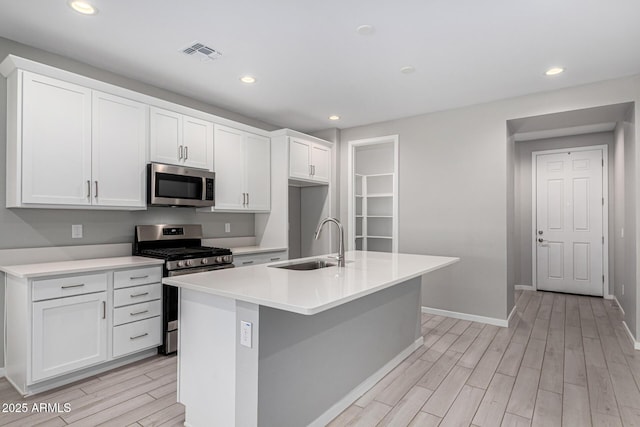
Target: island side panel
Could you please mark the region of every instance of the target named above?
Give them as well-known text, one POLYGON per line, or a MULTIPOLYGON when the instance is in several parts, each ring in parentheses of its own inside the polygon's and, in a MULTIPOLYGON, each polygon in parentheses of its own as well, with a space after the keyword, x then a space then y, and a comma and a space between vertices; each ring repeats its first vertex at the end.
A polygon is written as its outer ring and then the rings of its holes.
POLYGON ((316 420, 353 390, 386 364, 415 343, 420 337, 420 312, 421 278, 419 277, 315 315, 308 316, 260 306, 258 405, 258 425, 266 427, 296 427, 308 425, 316 420))
POLYGON ((235 426, 240 427, 252 427, 258 425, 258 418, 257 414, 258 402, 258 375, 259 335, 259 306, 255 304, 241 301, 236 301, 236 388, 235 392, 236 398, 236 421, 235 426), (240 335, 240 328, 241 322, 249 322, 252 326, 252 331, 251 348, 241 344, 240 335))
POLYGON ((179 319, 178 392, 180 402, 185 405, 185 425, 195 427, 215 425, 226 426, 236 426, 236 300, 181 288, 180 293, 179 319))

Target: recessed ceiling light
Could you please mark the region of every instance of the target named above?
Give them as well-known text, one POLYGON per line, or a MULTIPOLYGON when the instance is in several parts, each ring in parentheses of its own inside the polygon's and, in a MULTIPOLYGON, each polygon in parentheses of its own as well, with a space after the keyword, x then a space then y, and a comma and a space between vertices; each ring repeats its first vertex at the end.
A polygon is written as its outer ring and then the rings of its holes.
POLYGON ((358 26, 356 30, 359 35, 363 35, 363 36, 367 35, 371 35, 375 32, 375 28, 371 25, 360 25, 362 26, 358 26))
POLYGON ((415 67, 411 66, 405 66, 400 69, 401 73, 406 74, 410 74, 414 72, 415 72, 415 67))
POLYGON ((545 75, 550 76, 557 75, 562 73, 566 70, 564 68, 560 67, 552 67, 545 72, 545 75))
POLYGON ((255 77, 248 75, 244 75, 246 76, 243 76, 239 79, 244 83, 251 84, 256 82, 256 78, 255 77))
POLYGON ((336 115, 332 115, 327 118, 330 120, 335 121, 340 119, 340 116, 336 115))
POLYGON ((74 10, 79 13, 86 15, 93 15, 97 13, 97 9, 86 1, 78 0, 74 0, 69 2, 69 6, 74 10))

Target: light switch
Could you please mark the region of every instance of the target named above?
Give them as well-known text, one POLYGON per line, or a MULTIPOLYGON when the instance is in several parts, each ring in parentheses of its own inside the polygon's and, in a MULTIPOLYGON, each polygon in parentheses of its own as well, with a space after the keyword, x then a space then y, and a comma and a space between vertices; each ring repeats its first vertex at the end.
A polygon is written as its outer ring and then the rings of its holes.
POLYGON ((225 233, 230 233, 231 229, 230 231, 230 223, 225 223, 225 233))
POLYGON ((83 225, 81 224, 77 225, 72 225, 72 238, 76 239, 77 238, 82 238, 83 236, 83 225))
POLYGON ((244 321, 241 321, 240 328, 240 344, 248 348, 252 348, 252 323, 244 321))

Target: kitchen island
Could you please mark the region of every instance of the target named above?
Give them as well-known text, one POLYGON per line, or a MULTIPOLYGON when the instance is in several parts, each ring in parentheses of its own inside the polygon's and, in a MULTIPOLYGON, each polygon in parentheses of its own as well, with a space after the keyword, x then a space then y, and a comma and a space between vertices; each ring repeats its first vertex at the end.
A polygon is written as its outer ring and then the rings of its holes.
MULTIPOLYGON (((285 426, 325 425, 423 343, 420 331, 421 275, 457 262, 459 258, 432 256, 353 251, 346 253, 346 267, 332 266, 306 271, 277 268, 291 263, 279 263, 166 278, 162 282, 180 288, 180 327, 178 358, 178 400, 186 406, 186 426, 285 426)), ((313 257, 325 261, 327 257, 313 257)))

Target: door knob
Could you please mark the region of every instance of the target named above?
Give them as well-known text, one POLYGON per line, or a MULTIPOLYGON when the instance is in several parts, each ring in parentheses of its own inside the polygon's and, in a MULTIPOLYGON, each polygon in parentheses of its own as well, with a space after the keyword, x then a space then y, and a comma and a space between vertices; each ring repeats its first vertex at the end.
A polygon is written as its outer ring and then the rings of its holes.
POLYGON ((541 235, 543 234, 543 230, 538 230, 538 234, 541 235))
POLYGON ((538 238, 538 242, 541 243, 545 240, 542 238, 538 238))

